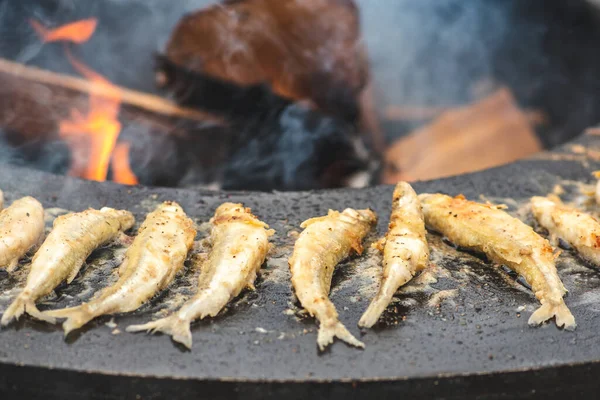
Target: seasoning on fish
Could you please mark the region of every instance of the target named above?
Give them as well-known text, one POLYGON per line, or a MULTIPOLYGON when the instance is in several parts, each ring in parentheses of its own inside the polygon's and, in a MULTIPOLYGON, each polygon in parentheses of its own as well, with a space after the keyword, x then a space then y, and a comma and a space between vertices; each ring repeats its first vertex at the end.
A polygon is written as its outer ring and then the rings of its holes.
POLYGON ((115 284, 102 290, 90 301, 75 307, 44 312, 48 317, 67 318, 63 325, 65 335, 101 315, 134 311, 154 295, 166 287, 173 279, 175 275, 182 267, 189 251, 193 245, 196 234, 193 221, 188 217, 180 206, 174 202, 164 202, 148 215, 139 230, 137 236, 126 252, 124 260, 119 269, 119 279, 115 284))
POLYGON ((142 325, 134 325, 127 328, 127 332, 148 331, 159 331, 171 335, 173 339, 189 348, 193 345, 190 325, 193 320, 216 316, 225 305, 239 294, 246 287, 252 289, 259 269, 264 262, 270 247, 268 238, 274 233, 267 225, 252 214, 250 208, 244 208, 242 204, 226 203, 218 207, 211 221, 212 226, 210 239, 212 247, 207 260, 203 265, 200 272, 197 294, 185 303, 178 311, 167 317, 142 325))
POLYGON ((355 338, 339 320, 337 311, 329 298, 329 294, 333 273, 337 264, 349 256, 353 249, 358 254, 362 253, 362 241, 375 224, 377 219, 376 214, 371 210, 356 210, 348 208, 341 212, 330 210, 327 216, 314 218, 304 221, 301 225, 304 230, 299 236, 295 244, 294 250, 289 262, 291 273, 291 279, 296 295, 301 304, 310 314, 318 319, 320 323, 317 342, 320 350, 324 350, 337 337, 354 346, 363 348, 364 344, 355 338))
POLYGON ((595 218, 588 214, 571 207, 566 206, 558 199, 553 199, 535 196, 531 198, 532 212, 535 217, 542 226, 547 229, 551 237, 551 241, 555 242, 557 238, 562 239, 577 250, 581 257, 595 265, 600 266, 600 224, 595 218))
POLYGON ((43 236, 45 224, 44 217, 44 210, 40 202, 31 197, 25 197, 15 201, 8 207, 0 211, 0 267, 5 267, 8 272, 12 272, 16 269, 19 260, 29 252, 29 250, 39 243, 43 236))
POLYGON ((396 290, 409 281, 420 271, 428 265, 429 251, 426 239, 426 232, 420 203, 413 188, 407 182, 401 182, 396 185, 393 195, 392 211, 388 231, 385 238, 377 244, 379 249, 383 251, 383 273, 379 290, 358 323, 359 326, 370 328, 376 323, 382 313, 389 304, 396 290))
POLYGON ((1 320, 1 325, 6 325, 14 319, 18 319, 22 314, 26 313, 38 319, 53 323, 55 319, 40 312, 35 305, 36 300, 48 294, 62 282, 71 283, 88 257, 96 248, 117 238, 121 232, 131 228, 135 222, 132 214, 128 211, 114 209, 105 207, 100 210, 91 209, 77 213, 71 213, 57 217, 54 221, 52 230, 33 258, 25 287, 4 313, 1 320))
POLYGON ((463 196, 452 197, 440 194, 423 194, 418 197, 422 204, 425 222, 429 228, 441 233, 458 246, 483 252, 494 262, 505 265, 523 276, 542 305, 529 318, 529 325, 538 325, 555 316, 556 326, 573 329, 577 326, 573 316, 562 299, 566 291, 556 271, 553 249, 547 240, 538 235, 532 228, 492 204, 482 204, 466 200, 463 196))

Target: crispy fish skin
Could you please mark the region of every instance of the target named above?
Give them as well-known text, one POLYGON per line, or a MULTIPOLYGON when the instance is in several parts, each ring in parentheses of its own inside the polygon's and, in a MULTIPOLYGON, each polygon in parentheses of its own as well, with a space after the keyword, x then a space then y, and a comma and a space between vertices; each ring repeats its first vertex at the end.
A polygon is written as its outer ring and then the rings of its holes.
POLYGON ((391 216, 388 231, 382 243, 378 246, 383 252, 383 273, 379 290, 358 323, 360 327, 372 327, 377 321, 382 313, 389 304, 396 290, 414 277, 416 273, 428 266, 429 251, 421 205, 413 188, 407 182, 400 182, 396 185, 393 195, 393 200, 391 216), (379 246, 383 244, 383 249, 379 246))
POLYGON ((505 265, 523 276, 542 305, 529 318, 529 325, 538 325, 555 316, 557 326, 573 330, 576 326, 574 317, 563 301, 563 297, 566 291, 557 273, 555 265, 553 249, 549 242, 540 236, 530 227, 492 204, 482 204, 467 200, 462 196, 452 197, 440 194, 423 194, 418 197, 422 203, 426 226, 443 234, 451 241, 459 246, 483 252, 494 262, 505 265))
POLYGON ((11 272, 16 269, 19 260, 33 247, 43 238, 45 224, 44 217, 44 209, 40 202, 31 197, 24 197, 13 202, 11 206, 0 211, 0 267, 6 267, 7 272, 11 272))
POLYGON ((376 215, 371 209, 361 210, 356 210, 348 208, 341 212, 330 210, 327 216, 309 219, 303 222, 301 226, 304 230, 299 236, 295 244, 293 253, 289 261, 291 273, 291 280, 297 297, 301 304, 310 314, 318 319, 320 323, 317 342, 320 350, 324 350, 337 337, 354 346, 363 348, 364 344, 355 338, 339 320, 335 307, 329 299, 329 294, 333 273, 337 264, 349 256, 352 250, 359 254, 363 253, 362 241, 378 220, 376 215))
POLYGON ((136 237, 126 252, 124 261, 119 268, 119 279, 115 284, 100 291, 90 302, 74 307, 43 312, 49 317, 56 318, 67 318, 63 325, 63 329, 66 335, 70 332, 81 327, 93 319, 104 314, 128 312, 135 310, 154 295, 168 285, 183 265, 188 253, 192 247, 196 232, 193 221, 187 217, 182 208, 176 202, 164 202, 148 215, 140 228, 136 237))
POLYGON ((560 238, 576 249, 581 257, 595 265, 600 266, 600 224, 595 218, 588 214, 571 207, 565 205, 559 200, 555 200, 545 197, 536 196, 531 198, 531 206, 533 215, 544 228, 547 229, 553 239, 560 238))
POLYGON ((49 293, 65 279, 69 284, 75 277, 83 264, 93 250, 102 245, 113 240, 122 232, 132 227, 135 221, 133 215, 128 211, 114 209, 105 207, 100 210, 90 209, 82 212, 66 214, 55 219, 53 229, 33 258, 25 287, 3 315, 1 321, 1 325, 6 325, 13 319, 18 319, 24 312, 36 318, 54 323, 54 319, 39 312, 35 305, 36 300, 49 293))
POLYGON ((186 302, 179 310, 167 317, 141 325, 134 325, 127 328, 127 332, 148 331, 160 331, 171 335, 173 339, 191 349, 192 341, 190 325, 193 320, 216 316, 228 302, 237 296, 246 287, 254 289, 253 284, 270 248, 269 238, 274 232, 267 225, 252 214, 250 208, 244 208, 242 204, 225 203, 218 207, 212 220, 211 236, 212 248, 207 260, 201 268, 197 294, 186 302))

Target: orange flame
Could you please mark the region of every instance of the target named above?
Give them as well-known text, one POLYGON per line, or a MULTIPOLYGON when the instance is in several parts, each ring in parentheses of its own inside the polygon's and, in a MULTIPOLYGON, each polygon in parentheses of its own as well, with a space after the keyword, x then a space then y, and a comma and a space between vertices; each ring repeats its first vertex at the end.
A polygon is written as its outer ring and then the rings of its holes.
POLYGON ((95 85, 104 86, 111 97, 103 97, 91 94, 89 100, 89 106, 87 115, 83 115, 77 110, 72 110, 70 119, 61 121, 59 128, 60 135, 69 141, 73 155, 73 165, 70 173, 88 179, 100 181, 106 180, 110 158, 122 126, 117 118, 119 113, 120 105, 120 99, 119 90, 109 81, 74 58, 70 51, 66 49, 67 57, 75 69, 95 85), (70 141, 75 135, 86 135, 89 141, 89 147, 82 148, 78 140, 70 141), (89 149, 89 156, 84 155, 89 149))
MULTIPOLYGON (((92 180, 101 181, 106 180, 111 157, 121 130, 121 124, 118 119, 121 101, 120 90, 107 79, 78 60, 72 55, 68 47, 65 48, 66 57, 75 69, 95 86, 99 86, 104 89, 105 95, 101 96, 90 94, 87 115, 76 109, 72 109, 70 118, 61 121, 59 125, 59 135, 66 140, 72 152, 72 161, 69 174, 92 180)), ((36 21, 30 21, 33 27, 40 35, 44 42, 57 41, 69 41, 75 43, 83 43, 91 37, 97 25, 97 20, 92 18, 71 23, 53 30, 49 30, 36 21)), ((126 146, 113 161, 117 163, 117 172, 114 177, 115 181, 128 184, 137 183, 137 179, 129 168, 128 151, 130 146, 126 146)))
POLYGON ((83 43, 89 40, 96 28, 97 24, 97 18, 89 18, 64 25, 54 29, 49 29, 45 27, 39 22, 33 19, 29 20, 30 24, 44 43, 59 41, 67 41, 79 44, 83 43))
POLYGON ((111 163, 113 176, 113 180, 120 183, 131 185, 138 184, 138 179, 131 169, 129 157, 130 151, 130 143, 124 142, 119 142, 114 149, 111 163))

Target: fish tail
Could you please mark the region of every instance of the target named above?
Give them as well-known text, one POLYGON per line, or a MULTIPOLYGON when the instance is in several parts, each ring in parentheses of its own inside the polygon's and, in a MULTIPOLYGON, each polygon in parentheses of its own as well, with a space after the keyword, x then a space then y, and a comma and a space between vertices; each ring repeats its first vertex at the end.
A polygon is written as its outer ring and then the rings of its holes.
POLYGON ((391 301, 397 289, 411 279, 413 275, 408 268, 402 267, 403 268, 392 267, 389 272, 389 276, 383 279, 379 291, 373 299, 367 309, 361 317, 358 324, 359 327, 371 328, 378 320, 391 301))
POLYGON ((34 31, 36 32, 42 41, 42 42, 46 42, 49 32, 50 31, 41 24, 41 23, 34 19, 30 19, 29 22, 34 31))
POLYGON ((332 343, 334 338, 337 337, 349 344, 359 348, 364 348, 364 343, 355 338, 340 321, 337 319, 327 323, 321 323, 319 328, 317 341, 319 349, 323 351, 328 345, 332 343))
POLYGON ((56 322, 55 318, 46 315, 38 310, 33 300, 27 295, 20 294, 7 309, 2 316, 0 323, 1 326, 6 326, 14 319, 18 320, 20 316, 26 313, 37 319, 53 324, 56 322))
POLYGON ((140 325, 131 325, 126 328, 126 332, 134 332, 147 331, 152 333, 161 332, 172 336, 173 340, 184 345, 190 350, 192 346, 192 336, 190 328, 190 321, 182 319, 176 316, 171 316, 140 325))
POLYGON ((370 328, 376 323, 381 315, 388 305, 391 300, 392 296, 387 296, 383 294, 382 295, 378 294, 372 301, 366 310, 361 317, 358 323, 358 327, 370 328))
POLYGON ((83 305, 74 307, 47 311, 44 314, 51 317, 60 318, 66 318, 62 326, 64 331, 64 335, 66 336, 72 331, 80 328, 97 316, 93 313, 83 305))
POLYGON ((3 314, 0 323, 3 327, 7 325, 14 319, 18 319, 25 311, 26 300, 19 296, 12 303, 3 314))
POLYGON ((533 313, 529 319, 528 323, 533 326, 538 325, 554 317, 557 327, 563 327, 567 330, 574 330, 576 326, 574 317, 564 302, 562 301, 558 304, 545 303, 533 313))

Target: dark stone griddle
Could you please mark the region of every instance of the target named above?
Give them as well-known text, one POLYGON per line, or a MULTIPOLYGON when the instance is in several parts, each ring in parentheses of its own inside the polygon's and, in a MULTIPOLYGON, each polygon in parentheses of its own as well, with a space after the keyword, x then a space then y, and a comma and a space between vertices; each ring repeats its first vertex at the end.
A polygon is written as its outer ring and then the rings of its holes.
MULTIPOLYGON (((254 292, 247 292, 224 313, 214 319, 196 323, 193 328, 194 348, 186 352, 164 335, 125 334, 125 326, 148 320, 164 299, 161 295, 136 313, 114 317, 122 334, 105 325, 111 317, 100 318, 64 341, 61 329, 25 318, 0 332, 0 391, 3 398, 51 398, 242 398, 246 399, 327 397, 332 398, 436 397, 455 398, 486 396, 490 398, 537 396, 551 398, 573 393, 590 394, 596 389, 600 367, 600 274, 580 263, 567 250, 558 262, 559 272, 570 292, 566 300, 579 324, 575 332, 560 331, 551 323, 538 328, 527 327, 527 318, 538 303, 531 294, 506 273, 476 257, 462 253, 444 243, 439 237, 431 237, 438 266, 450 272, 449 277, 440 276, 428 291, 400 294, 396 305, 387 310, 384 323, 361 334, 356 324, 371 298, 360 293, 366 278, 359 273, 372 253, 347 263, 335 276, 332 298, 344 323, 367 344, 363 352, 338 341, 321 355, 316 348, 316 326, 312 319, 289 314, 296 311, 284 262, 295 239, 287 233, 307 218, 326 213, 328 208, 371 207, 379 213, 378 233, 383 235, 389 216, 392 187, 382 186, 364 189, 292 193, 220 193, 141 187, 124 187, 110 183, 95 183, 2 165, 0 169, 0 185, 9 200, 25 195, 34 195, 46 206, 76 210, 107 205, 134 211, 140 222, 152 204, 164 200, 177 200, 198 222, 207 220, 221 201, 241 201, 277 230, 275 256, 280 262, 268 262, 254 292), (458 294, 437 307, 428 304, 433 293, 456 288, 458 294)), ((577 145, 600 148, 600 139, 585 135, 572 145, 506 166, 464 176, 414 184, 417 191, 461 193, 475 200, 482 194, 491 199, 526 200, 529 196, 548 194, 558 182, 569 189, 569 180, 591 183, 591 171, 600 166, 577 145)), ((82 279, 77 279, 73 287, 60 287, 54 307, 79 302, 75 296, 82 279)), ((107 283, 100 281, 91 284, 101 286, 107 283)), ((0 280, 11 279, 5 273, 0 280)))

